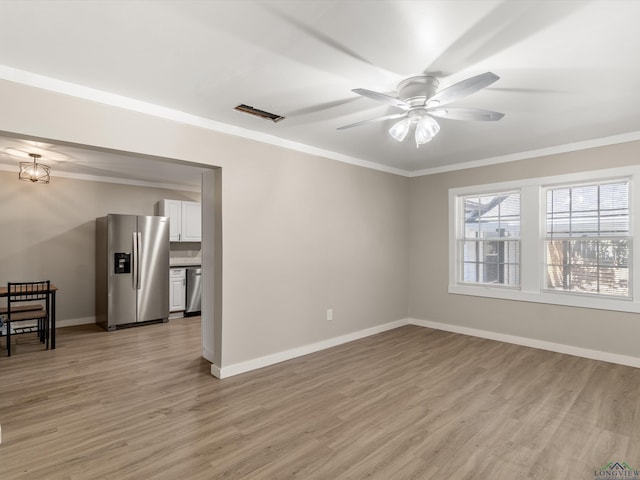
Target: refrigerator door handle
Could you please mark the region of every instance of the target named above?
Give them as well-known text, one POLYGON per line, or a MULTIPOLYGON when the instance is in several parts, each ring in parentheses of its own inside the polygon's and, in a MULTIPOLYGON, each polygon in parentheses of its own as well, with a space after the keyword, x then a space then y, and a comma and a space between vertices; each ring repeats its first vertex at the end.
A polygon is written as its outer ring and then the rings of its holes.
POLYGON ((137 280, 137 285, 136 287, 139 291, 141 287, 141 259, 140 257, 142 253, 141 250, 142 241, 141 236, 141 232, 136 232, 137 246, 137 276, 136 274, 137 280))
POLYGON ((132 285, 133 289, 138 289, 138 249, 137 232, 133 232, 132 237, 133 263, 132 268, 132 285))

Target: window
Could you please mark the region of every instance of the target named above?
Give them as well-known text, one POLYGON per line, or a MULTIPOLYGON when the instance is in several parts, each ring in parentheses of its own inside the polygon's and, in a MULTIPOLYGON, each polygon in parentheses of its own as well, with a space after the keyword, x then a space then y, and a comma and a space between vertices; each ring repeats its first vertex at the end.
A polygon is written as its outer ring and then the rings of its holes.
POLYGON ((520 192, 506 192, 480 195, 470 195, 461 197, 464 213, 461 217, 463 224, 461 229, 462 235, 460 242, 462 265, 461 281, 469 283, 476 283, 518 286, 520 281, 520 192))
POLYGON ((640 198, 633 193, 640 191, 640 165, 623 167, 449 189, 449 293, 494 298, 640 313, 640 282, 636 276, 640 269, 640 255, 633 254, 633 238, 640 235, 640 198))
POLYGON ((545 287, 552 290, 578 293, 629 297, 630 293, 629 286, 629 262, 631 246, 629 206, 629 181, 625 179, 611 182, 582 185, 560 186, 546 189, 545 287))

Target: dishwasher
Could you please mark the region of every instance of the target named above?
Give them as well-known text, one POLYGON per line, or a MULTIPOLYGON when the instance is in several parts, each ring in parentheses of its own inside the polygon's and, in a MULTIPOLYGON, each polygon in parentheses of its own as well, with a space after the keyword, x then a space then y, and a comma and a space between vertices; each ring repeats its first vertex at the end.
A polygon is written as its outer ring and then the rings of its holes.
POLYGON ((185 316, 192 315, 198 315, 201 311, 201 299, 202 291, 201 272, 201 268, 186 268, 186 303, 185 316))

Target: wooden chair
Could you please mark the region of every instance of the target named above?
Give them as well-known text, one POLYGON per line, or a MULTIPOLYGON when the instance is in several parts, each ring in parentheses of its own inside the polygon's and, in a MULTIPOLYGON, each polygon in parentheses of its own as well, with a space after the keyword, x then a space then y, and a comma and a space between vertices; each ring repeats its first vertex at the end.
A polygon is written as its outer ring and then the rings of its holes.
POLYGON ((38 282, 8 282, 8 290, 6 313, 7 356, 11 356, 11 336, 18 334, 37 333, 41 343, 46 343, 46 348, 49 349, 49 299, 50 281, 42 281, 38 282))

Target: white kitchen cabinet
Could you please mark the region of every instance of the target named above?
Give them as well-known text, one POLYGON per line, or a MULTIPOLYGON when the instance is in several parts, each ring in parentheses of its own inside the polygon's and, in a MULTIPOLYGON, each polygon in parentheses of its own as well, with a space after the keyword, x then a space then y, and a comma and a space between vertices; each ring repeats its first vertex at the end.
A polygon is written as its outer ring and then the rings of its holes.
POLYGON ((159 215, 165 216, 169 217, 169 237, 170 241, 180 241, 181 225, 181 206, 182 202, 177 200, 164 200, 160 202, 159 215))
POLYGON ((169 240, 173 242, 201 242, 201 204, 198 202, 164 199, 158 203, 158 215, 166 216, 169 218, 170 228, 169 240))
POLYGON ((183 201, 181 207, 181 212, 182 216, 181 221, 181 241, 186 242, 200 242, 202 237, 201 228, 201 204, 198 202, 193 202, 183 201))
POLYGON ((184 311, 186 307, 186 268, 170 268, 169 282, 169 312, 184 311))

